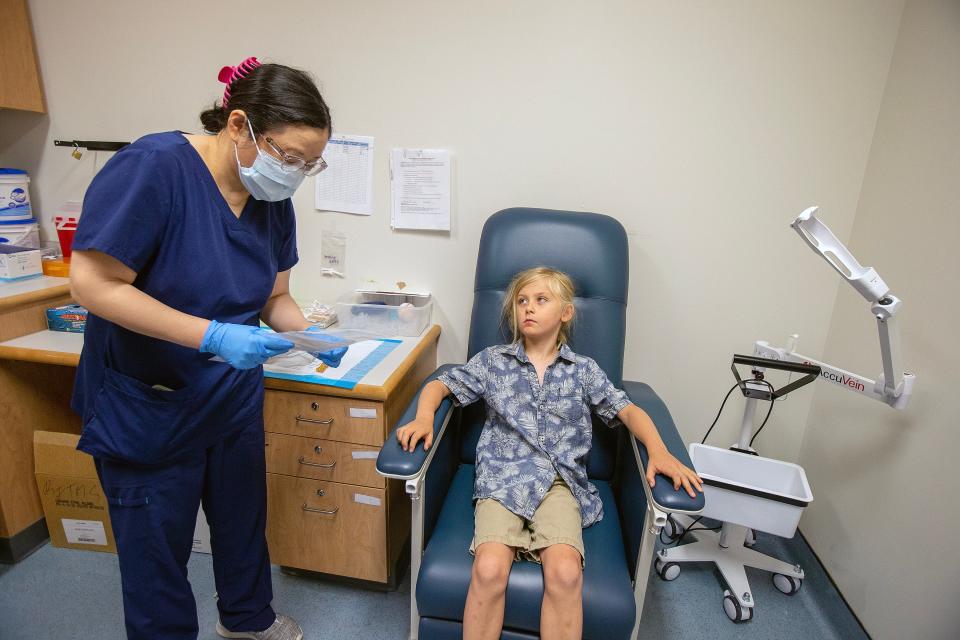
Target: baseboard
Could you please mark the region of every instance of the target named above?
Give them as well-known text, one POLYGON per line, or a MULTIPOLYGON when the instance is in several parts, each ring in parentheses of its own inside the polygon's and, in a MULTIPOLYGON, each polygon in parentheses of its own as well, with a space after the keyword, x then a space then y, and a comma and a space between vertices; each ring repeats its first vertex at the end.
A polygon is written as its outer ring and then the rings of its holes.
POLYGON ((45 519, 41 519, 9 538, 0 538, 0 563, 11 564, 17 563, 28 556, 43 545, 49 539, 49 535, 45 519))

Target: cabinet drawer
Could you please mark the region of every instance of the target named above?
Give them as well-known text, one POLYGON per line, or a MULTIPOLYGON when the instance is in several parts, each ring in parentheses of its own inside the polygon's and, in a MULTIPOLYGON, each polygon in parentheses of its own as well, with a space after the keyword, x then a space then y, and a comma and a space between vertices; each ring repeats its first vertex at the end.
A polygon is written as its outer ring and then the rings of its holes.
POLYGON ((385 490, 375 489, 267 473, 268 505, 267 535, 271 560, 274 564, 380 582, 387 582, 385 490))
POLYGON ((375 464, 379 448, 369 446, 266 432, 266 458, 267 472, 384 489, 385 479, 376 473, 375 464))
POLYGON ((266 390, 264 411, 265 429, 272 432, 381 447, 385 435, 384 422, 384 409, 382 403, 284 391, 266 390))

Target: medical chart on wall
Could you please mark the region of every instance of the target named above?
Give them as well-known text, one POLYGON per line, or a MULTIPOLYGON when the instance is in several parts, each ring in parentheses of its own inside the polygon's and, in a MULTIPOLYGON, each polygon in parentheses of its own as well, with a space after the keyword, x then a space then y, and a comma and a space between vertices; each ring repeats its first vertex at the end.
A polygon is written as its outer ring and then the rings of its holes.
POLYGON ((329 140, 322 158, 328 163, 328 168, 316 176, 316 209, 321 210, 366 215, 372 215, 372 185, 374 137, 365 136, 335 134, 329 140))
POLYGON ((390 157, 391 201, 391 228, 400 229, 450 230, 451 206, 451 160, 449 151, 437 149, 392 149, 390 157))

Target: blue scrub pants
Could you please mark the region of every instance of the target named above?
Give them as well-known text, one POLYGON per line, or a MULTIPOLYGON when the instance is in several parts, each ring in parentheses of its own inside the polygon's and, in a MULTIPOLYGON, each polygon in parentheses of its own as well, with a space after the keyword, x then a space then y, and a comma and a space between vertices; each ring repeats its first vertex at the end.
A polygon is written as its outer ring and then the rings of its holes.
POLYGON ((218 443, 167 466, 146 468, 121 464, 100 458, 95 461, 108 504, 119 556, 126 627, 129 640, 196 640, 198 632, 196 604, 187 576, 187 562, 191 552, 197 513, 201 500, 210 528, 220 622, 230 631, 261 631, 273 623, 271 571, 265 535, 266 511, 265 443, 262 421, 256 421, 218 443))

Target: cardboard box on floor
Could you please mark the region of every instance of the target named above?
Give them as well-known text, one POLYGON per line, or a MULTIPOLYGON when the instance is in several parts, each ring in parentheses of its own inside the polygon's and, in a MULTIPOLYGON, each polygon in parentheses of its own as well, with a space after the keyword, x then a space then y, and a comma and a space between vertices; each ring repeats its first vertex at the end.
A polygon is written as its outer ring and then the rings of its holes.
MULTIPOLYGON (((116 548, 107 505, 95 468, 93 458, 75 449, 80 436, 67 433, 36 431, 34 435, 34 452, 36 480, 52 544, 58 547, 116 553, 116 548)), ((210 554, 209 529, 202 509, 199 509, 192 550, 210 554)))

